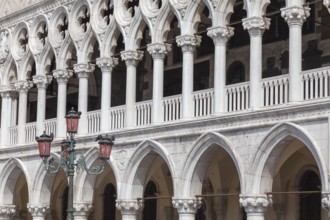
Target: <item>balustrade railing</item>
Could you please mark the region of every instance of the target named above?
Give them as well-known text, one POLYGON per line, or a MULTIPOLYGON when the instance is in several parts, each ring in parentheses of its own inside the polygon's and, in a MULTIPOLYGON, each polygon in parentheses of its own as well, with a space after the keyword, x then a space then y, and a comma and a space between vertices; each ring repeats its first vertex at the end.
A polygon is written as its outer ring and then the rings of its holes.
POLYGON ((181 119, 182 115, 182 96, 180 95, 175 95, 177 96, 172 96, 163 98, 163 105, 164 111, 163 109, 164 115, 164 122, 173 121, 181 119))
POLYGON ((323 68, 315 69, 307 71, 302 72, 303 88, 303 96, 304 100, 316 99, 320 98, 329 97, 330 95, 330 67, 325 67, 323 68))
POLYGON ((147 100, 149 101, 145 101, 137 103, 136 103, 135 107, 136 111, 136 126, 140 126, 147 125, 151 124, 152 104, 152 100, 147 100))
POLYGON ((248 109, 250 105, 249 102, 250 90, 249 86, 249 82, 246 82, 242 83, 232 85, 229 85, 225 87, 226 91, 226 96, 227 104, 226 108, 228 112, 231 112, 244 110, 248 109))
POLYGON ((197 117, 211 115, 213 112, 214 95, 214 91, 213 88, 211 89, 204 90, 200 91, 197 91, 193 93, 194 105, 194 116, 197 117))
POLYGON ((36 135, 37 137, 37 123, 35 122, 30 122, 32 123, 27 123, 25 126, 25 143, 33 143, 35 140, 36 135))
POLYGON ((93 111, 87 112, 88 129, 88 133, 96 133, 100 131, 100 127, 101 115, 100 110, 95 110, 97 111, 93 111))
POLYGON ((115 130, 124 128, 125 122, 125 115, 126 107, 125 105, 123 106, 111 107, 110 110, 110 116, 111 130, 115 130))
POLYGON ((17 144, 18 140, 18 126, 11 126, 13 127, 9 127, 9 145, 12 146, 17 144))
POLYGON ((53 119, 48 119, 44 122, 44 126, 46 133, 46 134, 50 134, 53 133, 53 134, 56 138, 56 125, 57 119, 55 118, 53 119))
POLYGON ((288 103, 289 99, 289 76, 287 75, 282 75, 274 77, 262 79, 262 84, 263 102, 263 106, 270 106, 288 103))

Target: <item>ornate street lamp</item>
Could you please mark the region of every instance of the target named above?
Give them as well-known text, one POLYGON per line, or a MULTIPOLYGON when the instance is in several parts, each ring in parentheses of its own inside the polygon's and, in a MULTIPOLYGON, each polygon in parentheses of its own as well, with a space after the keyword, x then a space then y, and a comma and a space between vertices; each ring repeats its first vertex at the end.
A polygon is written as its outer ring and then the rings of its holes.
POLYGON ((51 147, 51 143, 53 140, 53 134, 48 135, 44 132, 40 137, 36 137, 36 141, 38 142, 39 154, 42 159, 45 166, 45 170, 50 173, 57 173, 61 166, 65 170, 68 177, 68 199, 67 220, 73 220, 73 179, 76 166, 77 168, 82 167, 89 174, 96 175, 102 173, 106 165, 106 161, 110 158, 111 150, 113 145, 113 141, 115 140, 114 136, 110 137, 107 135, 104 136, 100 135, 95 139, 99 144, 100 153, 99 158, 102 161, 100 165, 89 169, 87 168, 84 155, 80 153, 75 151, 75 145, 76 141, 73 136, 77 133, 78 127, 78 123, 80 118, 81 112, 77 112, 72 108, 65 117, 67 126, 67 132, 69 135, 69 137, 61 142, 61 157, 60 164, 56 164, 54 159, 49 160, 51 147))

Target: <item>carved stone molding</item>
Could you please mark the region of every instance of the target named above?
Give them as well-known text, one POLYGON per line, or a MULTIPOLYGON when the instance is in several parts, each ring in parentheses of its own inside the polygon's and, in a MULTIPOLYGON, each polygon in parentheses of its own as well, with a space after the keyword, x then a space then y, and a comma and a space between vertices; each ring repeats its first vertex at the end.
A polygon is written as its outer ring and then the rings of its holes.
POLYGON ((173 198, 172 202, 173 206, 173 207, 177 209, 179 214, 195 214, 202 204, 202 200, 199 198, 200 199, 192 198, 173 198))
POLYGON ((144 205, 142 200, 118 200, 117 199, 116 204, 117 209, 121 211, 122 215, 135 215, 138 211, 142 210, 142 209, 144 205))
POLYGON ((306 7, 298 6, 292 6, 294 7, 289 7, 281 9, 281 15, 285 20, 288 24, 290 26, 291 26, 295 25, 302 26, 303 24, 310 15, 310 8, 306 7))
POLYGON ((230 38, 231 37, 234 35, 234 28, 230 27, 212 27, 207 29, 208 30, 207 35, 213 39, 215 45, 225 45, 230 38))
POLYGON ((48 212, 50 211, 50 207, 49 205, 35 204, 28 204, 27 209, 28 207, 29 214, 30 212, 33 217, 45 217, 48 212))
POLYGON ((73 215, 76 216, 83 216, 87 217, 89 214, 93 209, 93 204, 89 203, 74 203, 73 206, 73 211, 74 209, 73 215))
POLYGON ((143 55, 143 51, 127 50, 121 52, 121 56, 122 60, 124 60, 126 63, 126 65, 132 65, 136 66, 141 59, 142 61, 143 55))
POLYGON ((16 81, 14 84, 14 86, 17 91, 27 93, 29 89, 33 87, 33 82, 31 81, 19 80, 21 81, 16 81))
POLYGON ((330 14, 330 0, 324 0, 323 3, 324 5, 328 10, 330 14))
POLYGON ((148 44, 148 48, 147 49, 150 54, 151 54, 154 59, 165 59, 166 56, 171 49, 171 45, 169 44, 157 43, 153 43, 155 44, 148 44))
POLYGON ((201 36, 193 35, 181 35, 176 37, 176 41, 178 46, 181 47, 183 52, 191 52, 195 51, 195 48, 200 45, 201 41, 201 36))
POLYGON ((269 18, 261 17, 250 17, 242 20, 243 22, 242 24, 244 29, 249 31, 250 36, 259 36, 263 34, 266 29, 269 29, 270 24, 270 20, 269 18))
POLYGON ((102 58, 97 58, 96 62, 97 66, 99 66, 102 71, 102 72, 107 71, 107 72, 111 72, 113 68, 117 65, 118 65, 118 58, 110 57, 111 58, 105 57, 100 57, 102 58))
POLYGON ((240 195, 240 197, 239 201, 241 206, 245 209, 246 213, 262 213, 266 212, 267 208, 272 205, 272 200, 271 196, 263 195, 240 195))
POLYGON ((57 69, 59 70, 54 70, 53 73, 54 78, 56 78, 56 79, 59 84, 63 83, 67 83, 69 78, 72 77, 73 73, 72 71, 57 69))
POLYGON ((0 34, 0 64, 6 63, 5 62, 8 56, 9 52, 9 32, 6 30, 2 30, 0 34))
POLYGON ((78 78, 88 78, 88 75, 94 71, 95 67, 95 65, 93 64, 81 63, 79 64, 75 64, 74 67, 74 72, 77 74, 78 78))
POLYGON ((11 219, 11 215, 12 216, 15 214, 16 210, 16 206, 14 205, 0 205, 0 218, 9 219, 11 219))
POLYGON ((33 83, 37 85, 38 88, 46 88, 51 82, 53 77, 50 75, 36 75, 34 76, 33 77, 33 83))

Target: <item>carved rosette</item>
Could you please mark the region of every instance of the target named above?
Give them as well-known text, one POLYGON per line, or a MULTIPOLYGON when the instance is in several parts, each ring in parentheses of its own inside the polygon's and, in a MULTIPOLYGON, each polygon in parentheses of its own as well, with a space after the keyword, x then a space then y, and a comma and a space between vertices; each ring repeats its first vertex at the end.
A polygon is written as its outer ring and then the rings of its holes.
POLYGON ((77 74, 78 78, 88 78, 88 75, 94 71, 95 67, 95 65, 93 64, 81 63, 79 64, 75 64, 74 67, 74 72, 77 74))
POLYGON ((135 215, 138 211, 142 210, 142 209, 144 205, 142 200, 118 200, 117 199, 116 204, 117 209, 121 211, 122 215, 135 215))
POLYGON ((63 83, 67 83, 69 78, 72 77, 73 73, 72 71, 64 70, 60 69, 58 70, 54 70, 53 73, 54 78, 56 78, 56 79, 59 84, 63 83))
POLYGON ((99 66, 103 73, 104 72, 112 72, 113 68, 118 64, 118 58, 110 57, 112 58, 105 57, 101 57, 103 58, 98 58, 96 61, 97 66, 99 66))
POLYGON ((201 40, 201 36, 193 35, 181 35, 176 37, 176 41, 178 46, 181 47, 183 52, 194 52, 196 47, 199 46, 200 46, 201 40))
POLYGON ((230 27, 212 27, 207 29, 208 30, 207 35, 213 39, 215 45, 225 45, 230 38, 231 37, 234 35, 234 28, 230 27))
POLYGON ((11 219, 11 215, 12 216, 15 214, 16 210, 16 206, 14 205, 0 205, 0 218, 7 219, 11 219))
POLYGON ((195 199, 197 198, 184 198, 182 199, 176 198, 175 197, 172 201, 173 207, 176 208, 179 214, 195 214, 202 204, 202 202, 201 198, 195 199))
POLYGON ((37 85, 38 88, 46 88, 51 82, 53 77, 50 75, 36 75, 34 76, 33 77, 33 83, 37 85))
POLYGON ((323 193, 322 195, 323 197, 321 201, 322 205, 322 208, 326 210, 327 210, 329 218, 330 216, 330 193, 323 193))
POLYGON ((32 204, 28 204, 27 209, 28 207, 29 214, 30 212, 33 217, 45 217, 46 215, 50 210, 50 206, 49 205, 35 204, 37 205, 32 204))
POLYGON ((149 44, 147 49, 150 54, 151 54, 154 59, 165 59, 166 56, 171 49, 171 45, 169 44, 157 43, 153 43, 155 44, 149 44))
POLYGON ((330 14, 330 0, 324 0, 323 3, 324 5, 328 10, 330 14))
POLYGON ((296 6, 292 6, 294 7, 289 7, 281 9, 281 15, 285 20, 288 24, 290 26, 296 25, 300 26, 304 25, 303 24, 306 20, 306 18, 310 16, 310 8, 306 7, 296 6))
POLYGON ((121 56, 122 60, 124 60, 125 61, 127 66, 130 65, 138 66, 137 65, 140 60, 142 60, 143 56, 143 51, 127 50, 128 51, 123 51, 121 52, 121 56))
POLYGON ((270 20, 269 18, 261 17, 250 17, 242 20, 243 22, 242 24, 244 29, 249 31, 250 36, 261 36, 267 28, 268 30, 270 25, 270 20))
POLYGON ((21 81, 16 81, 14 85, 15 89, 20 92, 27 93, 29 89, 33 87, 33 83, 32 81, 28 81, 20 80, 21 81))
POLYGON ((242 208, 243 206, 247 214, 248 213, 262 213, 266 212, 267 208, 272 205, 272 200, 271 196, 263 195, 241 195, 239 201, 242 208))
POLYGON ((73 214, 74 216, 78 216, 87 217, 89 214, 93 209, 93 204, 89 203, 74 203, 73 206, 73 210, 74 210, 73 214))

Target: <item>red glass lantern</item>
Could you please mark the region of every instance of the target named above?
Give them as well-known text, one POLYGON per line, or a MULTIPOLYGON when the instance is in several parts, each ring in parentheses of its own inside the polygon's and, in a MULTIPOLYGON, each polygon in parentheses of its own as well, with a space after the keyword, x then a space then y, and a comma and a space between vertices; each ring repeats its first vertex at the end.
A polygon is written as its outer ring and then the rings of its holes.
POLYGON ((98 136, 96 140, 97 141, 99 140, 100 153, 99 158, 102 160, 108 160, 110 157, 111 152, 113 144, 114 139, 115 140, 114 136, 110 137, 106 136, 98 136))
POLYGON ((78 127, 78 123, 80 118, 81 112, 76 112, 73 107, 72 108, 65 117, 66 118, 67 132, 68 133, 77 133, 78 127))
POLYGON ((44 130, 44 133, 39 137, 37 137, 35 138, 38 143, 39 153, 40 157, 44 159, 48 158, 50 155, 51 143, 53 140, 53 135, 52 133, 49 135, 46 134, 44 130))
POLYGON ((69 160, 70 145, 70 141, 66 139, 62 141, 61 145, 61 149, 63 158, 67 161, 69 160))

